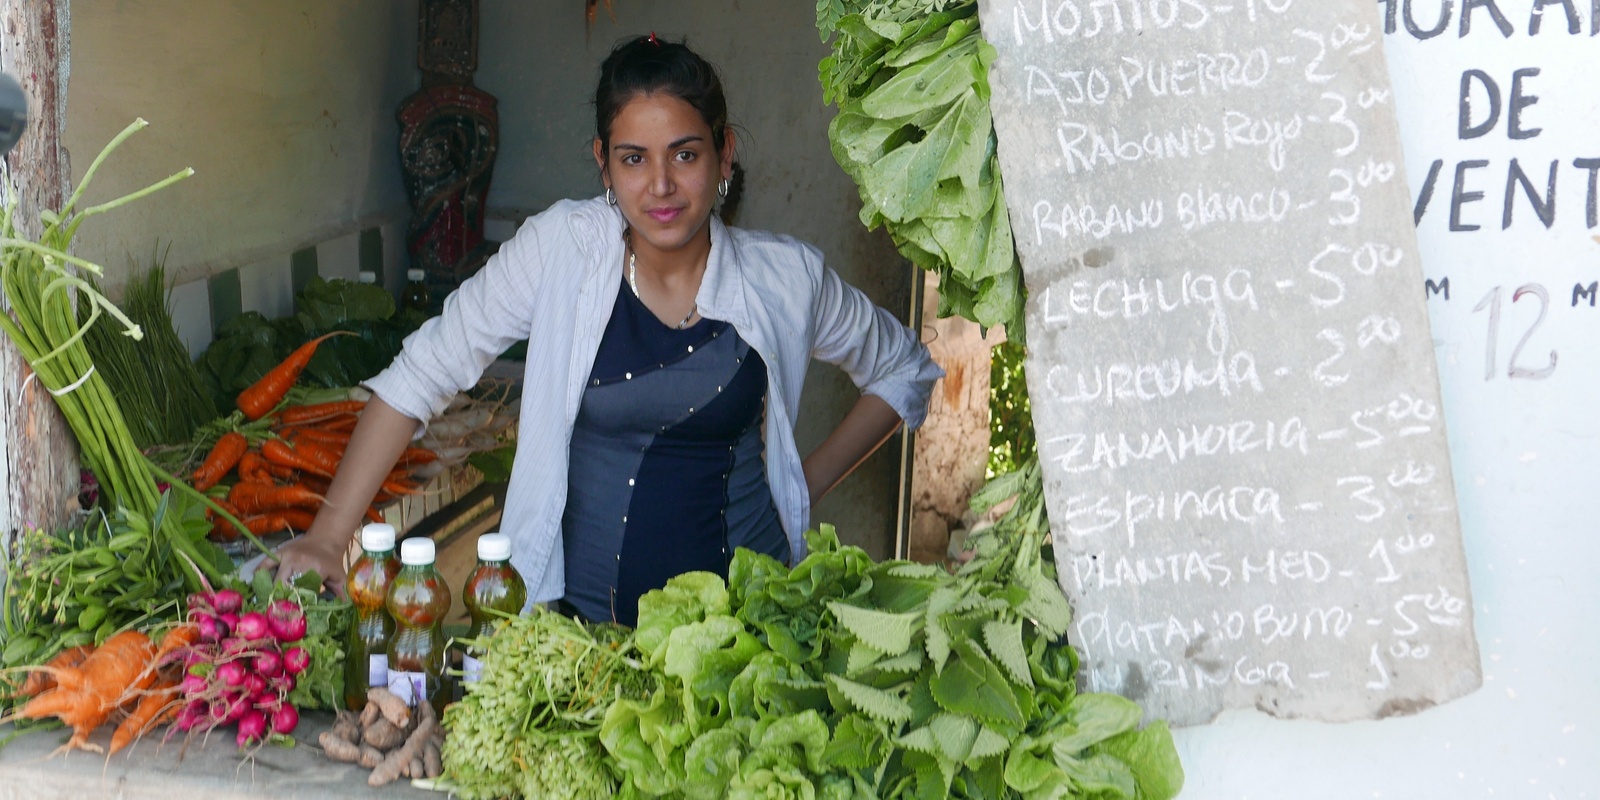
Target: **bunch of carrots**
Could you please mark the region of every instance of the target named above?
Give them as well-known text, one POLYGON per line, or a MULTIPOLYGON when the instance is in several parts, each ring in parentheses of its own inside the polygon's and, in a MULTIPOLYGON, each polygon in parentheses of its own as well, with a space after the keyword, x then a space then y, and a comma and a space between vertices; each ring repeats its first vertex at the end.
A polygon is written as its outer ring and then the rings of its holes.
MULTIPOLYGON (((237 397, 237 404, 245 420, 270 422, 270 429, 262 433, 260 426, 251 425, 249 434, 236 428, 221 435, 191 477, 195 489, 205 492, 221 486, 232 473, 234 481, 217 504, 235 517, 255 536, 291 529, 307 530, 319 509, 366 401, 347 400, 301 405, 286 405, 285 397, 310 360, 318 344, 332 336, 349 333, 338 331, 308 341, 237 397)), ((372 521, 382 521, 378 506, 400 496, 415 493, 420 488, 407 478, 414 467, 433 461, 436 455, 425 448, 408 447, 365 511, 372 521)), ((213 513, 212 539, 231 541, 240 534, 226 518, 213 513)))
POLYGON ((174 718, 180 711, 179 682, 183 668, 179 655, 200 639, 198 627, 186 624, 171 629, 158 644, 141 631, 126 631, 114 635, 97 649, 86 645, 64 650, 45 666, 33 667, 19 694, 28 699, 14 716, 35 721, 55 717, 72 729, 73 735, 61 750, 85 749, 99 752, 102 748, 87 741, 90 734, 116 715, 123 715, 111 739, 109 753, 115 753, 155 727, 174 718))

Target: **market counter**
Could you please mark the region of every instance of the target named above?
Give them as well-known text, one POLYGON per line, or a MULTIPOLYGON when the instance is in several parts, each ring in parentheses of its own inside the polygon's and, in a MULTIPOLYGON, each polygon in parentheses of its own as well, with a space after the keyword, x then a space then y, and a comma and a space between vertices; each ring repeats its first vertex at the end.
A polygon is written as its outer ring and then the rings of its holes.
MULTIPOLYGON (((234 745, 232 725, 220 730, 205 743, 198 738, 185 749, 178 737, 162 745, 158 733, 110 758, 89 751, 49 756, 69 735, 64 729, 27 733, 0 748, 0 800, 82 800, 112 798, 119 800, 258 800, 264 798, 384 798, 388 800, 443 800, 447 795, 412 787, 406 778, 378 788, 367 786, 368 768, 328 761, 316 743, 318 734, 332 725, 332 715, 317 712, 304 715, 295 733, 295 748, 261 747, 251 759, 244 759, 234 745)), ((90 740, 104 747, 111 731, 106 726, 90 740)), ((0 726, 0 740, 13 734, 11 725, 0 726)))

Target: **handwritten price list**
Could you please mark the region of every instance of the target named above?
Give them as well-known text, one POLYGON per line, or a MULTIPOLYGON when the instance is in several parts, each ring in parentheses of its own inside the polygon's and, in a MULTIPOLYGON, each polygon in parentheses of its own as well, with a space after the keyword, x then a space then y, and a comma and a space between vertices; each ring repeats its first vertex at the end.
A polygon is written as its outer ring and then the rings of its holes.
POLYGON ((1346 720, 1411 713, 1470 692, 1482 682, 1428 321, 1416 288, 1422 282, 1381 43, 1381 20, 1366 3, 1301 0, 995 0, 980 6, 985 37, 998 51, 990 75, 1006 197, 1028 286, 1029 382, 1061 582, 1076 611, 1071 643, 1081 651, 1085 688, 1123 693, 1174 724, 1205 723, 1226 707, 1256 707, 1280 716, 1346 720))

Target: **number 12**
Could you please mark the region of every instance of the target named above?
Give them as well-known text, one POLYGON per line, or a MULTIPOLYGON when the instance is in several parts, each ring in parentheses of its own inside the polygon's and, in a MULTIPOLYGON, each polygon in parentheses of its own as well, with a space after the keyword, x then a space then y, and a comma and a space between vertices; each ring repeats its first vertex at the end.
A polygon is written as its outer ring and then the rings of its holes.
MULTIPOLYGON (((1538 316, 1522 336, 1512 354, 1507 369, 1508 378, 1541 380, 1549 377, 1556 367, 1558 355, 1553 349, 1550 353, 1548 366, 1536 369, 1518 366, 1518 360, 1524 347, 1533 334, 1544 322, 1549 306, 1549 295, 1541 284, 1525 284, 1514 291, 1512 299, 1513 304, 1529 293, 1541 301, 1538 316)), ((1474 308, 1474 313, 1488 308, 1489 318, 1485 365, 1485 380, 1492 380, 1497 369, 1497 342, 1501 311, 1501 287, 1495 285, 1474 308)))

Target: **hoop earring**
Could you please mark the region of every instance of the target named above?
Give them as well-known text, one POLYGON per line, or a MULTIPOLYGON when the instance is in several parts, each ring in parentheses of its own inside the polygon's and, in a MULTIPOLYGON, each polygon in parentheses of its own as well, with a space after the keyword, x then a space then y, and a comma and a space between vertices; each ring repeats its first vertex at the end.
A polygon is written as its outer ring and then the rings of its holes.
POLYGON ((613 188, 608 186, 605 191, 605 199, 608 205, 615 206, 617 205, 617 200, 613 188))
POLYGON ((721 180, 717 186, 717 194, 719 198, 726 198, 729 192, 730 186, 730 181, 726 178, 721 180))

